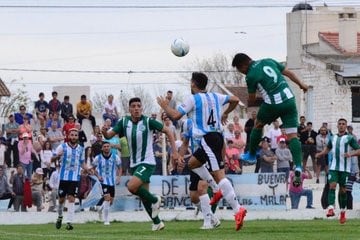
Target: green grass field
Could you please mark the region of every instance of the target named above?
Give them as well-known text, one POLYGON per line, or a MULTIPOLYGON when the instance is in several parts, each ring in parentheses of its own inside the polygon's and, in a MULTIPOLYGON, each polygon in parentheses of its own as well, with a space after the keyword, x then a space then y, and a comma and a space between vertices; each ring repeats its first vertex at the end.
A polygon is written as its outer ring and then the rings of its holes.
POLYGON ((143 223, 127 222, 112 222, 110 226, 105 226, 101 223, 75 224, 73 231, 67 231, 64 227, 59 230, 55 229, 54 224, 34 225, 4 225, 0 226, 0 239, 7 239, 16 240, 21 239, 28 240, 69 239, 73 240, 82 239, 99 239, 103 240, 112 239, 137 239, 141 240, 154 239, 164 239, 168 240, 177 239, 192 239, 196 240, 201 239, 215 239, 219 240, 232 239, 270 240, 273 239, 280 240, 285 239, 298 240, 309 240, 324 239, 328 240, 335 239, 347 240, 352 239, 360 239, 360 220, 356 219, 350 219, 344 225, 340 225, 338 220, 320 220, 286 221, 288 220, 260 220, 246 221, 243 229, 238 232, 234 231, 234 223, 231 221, 223 221, 219 228, 212 230, 200 230, 201 221, 174 221, 165 223, 166 227, 163 231, 155 232, 151 232, 151 223, 147 222, 143 223))

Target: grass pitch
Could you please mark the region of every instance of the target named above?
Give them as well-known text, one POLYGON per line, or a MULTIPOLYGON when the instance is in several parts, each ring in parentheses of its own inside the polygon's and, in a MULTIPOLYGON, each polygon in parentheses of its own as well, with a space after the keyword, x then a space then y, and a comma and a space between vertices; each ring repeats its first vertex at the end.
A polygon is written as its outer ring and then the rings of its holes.
POLYGON ((340 225, 338 220, 304 220, 300 221, 278 220, 259 220, 245 221, 243 228, 238 233, 234 229, 234 221, 223 221, 219 228, 212 230, 199 230, 203 221, 179 221, 165 222, 166 226, 164 230, 156 232, 151 232, 151 222, 112 222, 110 226, 105 226, 101 223, 74 224, 74 230, 70 231, 65 230, 65 225, 59 230, 55 229, 54 224, 32 225, 6 225, 0 226, 0 239, 8 239, 15 240, 19 239, 32 240, 42 240, 57 239, 61 240, 96 239, 106 240, 119 239, 137 239, 141 240, 154 239, 177 240, 192 239, 196 240, 203 239, 214 239, 219 240, 234 239, 269 240, 273 239, 280 240, 286 239, 297 240, 312 239, 310 240, 325 239, 344 239, 348 240, 360 238, 360 219, 350 219, 344 225, 340 225))

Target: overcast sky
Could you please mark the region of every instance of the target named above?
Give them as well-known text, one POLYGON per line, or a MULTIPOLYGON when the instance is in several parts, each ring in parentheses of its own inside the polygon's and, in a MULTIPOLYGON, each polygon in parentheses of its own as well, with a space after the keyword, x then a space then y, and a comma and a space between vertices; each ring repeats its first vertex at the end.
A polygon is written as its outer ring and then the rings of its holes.
MULTIPOLYGON (((119 1, 50 1, 0 1, 0 18, 1 23, 0 34, 0 68, 35 70, 40 70, 119 71, 169 71, 184 70, 184 66, 191 66, 195 59, 211 58, 215 53, 222 53, 230 57, 239 52, 245 52, 254 58, 272 57, 280 61, 286 60, 286 13, 291 11, 292 7, 297 1, 184 1, 119 1), (182 37, 190 43, 190 53, 183 58, 175 57, 170 51, 170 44, 176 37, 182 37), (71 6, 89 6, 93 8, 18 8, 1 7, 10 4, 16 6, 27 5, 50 6, 71 6), (94 6, 113 6, 113 8, 94 8, 94 6)), ((178 74, 106 74, 54 73, 11 71, 0 70, 0 78, 7 83, 14 79, 26 83, 30 90, 41 87, 47 90, 54 85, 81 83, 92 85, 98 91, 109 89, 115 84, 124 89, 140 83, 149 86, 154 83, 166 82, 175 86, 181 79, 178 74)), ((339 1, 331 0, 325 2, 336 5, 340 3, 353 4, 358 1, 339 1)), ((323 4, 324 1, 310 1, 315 5, 323 4)))

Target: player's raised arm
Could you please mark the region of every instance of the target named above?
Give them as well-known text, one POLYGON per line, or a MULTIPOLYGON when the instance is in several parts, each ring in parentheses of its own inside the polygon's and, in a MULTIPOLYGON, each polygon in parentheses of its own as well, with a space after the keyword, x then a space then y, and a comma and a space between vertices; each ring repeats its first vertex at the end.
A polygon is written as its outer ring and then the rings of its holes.
POLYGON ((296 76, 294 72, 286 68, 282 71, 282 74, 289 78, 292 82, 296 83, 300 88, 301 89, 305 92, 308 90, 308 86, 304 83, 296 76))
POLYGON ((177 110, 170 107, 169 104, 169 100, 164 97, 160 96, 156 98, 159 105, 166 113, 172 120, 179 120, 182 116, 182 114, 178 111, 177 110))
POLYGON ((235 96, 230 96, 229 101, 228 107, 225 110, 222 115, 221 119, 221 123, 224 125, 228 124, 227 123, 228 114, 234 110, 237 106, 239 102, 239 98, 235 96))

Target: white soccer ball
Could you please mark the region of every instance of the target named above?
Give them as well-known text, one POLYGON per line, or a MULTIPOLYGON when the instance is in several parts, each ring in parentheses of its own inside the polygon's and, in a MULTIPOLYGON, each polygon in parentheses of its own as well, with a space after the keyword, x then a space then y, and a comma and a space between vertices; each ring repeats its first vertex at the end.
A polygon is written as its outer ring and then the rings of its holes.
POLYGON ((189 45, 185 40, 181 38, 176 38, 171 45, 171 50, 172 52, 175 56, 182 57, 189 53, 189 45))

